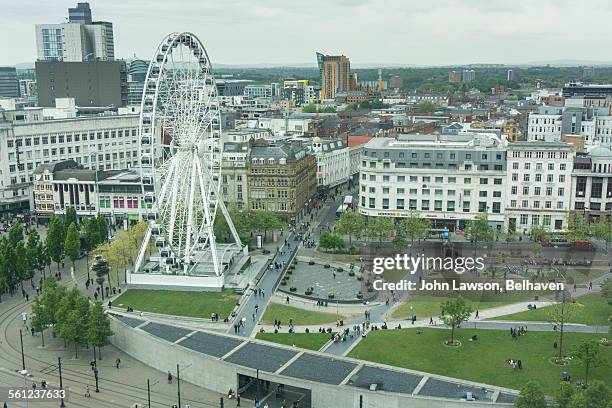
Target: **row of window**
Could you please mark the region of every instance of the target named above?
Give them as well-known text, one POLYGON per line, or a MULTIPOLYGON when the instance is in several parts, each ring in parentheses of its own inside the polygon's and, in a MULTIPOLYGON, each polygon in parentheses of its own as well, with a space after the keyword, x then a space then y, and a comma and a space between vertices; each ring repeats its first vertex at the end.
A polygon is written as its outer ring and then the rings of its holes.
MULTIPOLYGON (((382 198, 382 209, 406 210, 405 209, 414 211, 418 210, 425 211, 447 211, 452 212, 456 211, 456 201, 446 201, 446 207, 444 207, 444 200, 434 200, 424 199, 420 200, 420 209, 419 206, 419 202, 416 198, 407 200, 409 206, 406 208, 406 199, 395 199, 395 208, 390 208, 390 200, 386 198, 382 198)), ((493 202, 491 207, 488 202, 479 202, 477 207, 479 212, 483 213, 491 211, 493 213, 497 214, 501 213, 501 202, 493 202)), ((461 201, 461 211, 467 213, 472 211, 470 201, 461 201)), ((367 202, 368 208, 372 209, 377 208, 376 203, 376 198, 369 198, 367 202)), ((366 206, 366 197, 362 196, 361 199, 362 208, 366 206)))
POLYGON ((512 158, 537 158, 535 159, 541 158, 558 159, 556 158, 564 159, 568 158, 568 152, 542 151, 512 151, 512 158))
MULTIPOLYGON (((423 183, 432 183, 432 176, 426 176, 408 176, 411 183, 418 183, 419 181, 423 183)), ((394 177, 393 181, 402 182, 406 182, 406 176, 400 175, 396 176, 386 175, 382 175, 382 182, 390 182, 394 177)), ((368 175, 362 172, 361 179, 365 181, 378 181, 377 175, 368 175)), ((445 177, 441 176, 433 176, 433 182, 439 184, 444 183, 445 177)), ((457 182, 457 177, 452 176, 450 177, 446 177, 446 182, 449 184, 453 184, 457 182)), ((483 177, 479 179, 479 184, 484 185, 489 185, 489 178, 483 177)), ((472 184, 472 177, 463 177, 463 184, 472 184)), ((493 185, 502 185, 502 178, 493 178, 493 185)))
MULTIPOLYGON (((525 208, 542 209, 540 208, 548 209, 552 209, 552 201, 545 201, 542 207, 540 200, 534 200, 530 208, 528 200, 522 200, 520 208, 525 208)), ((557 201, 556 205, 556 209, 560 210, 564 210, 564 201, 557 201)), ((517 200, 511 200, 509 208, 518 208, 518 204, 517 200)))
POLYGON ((35 146, 42 144, 44 145, 49 144, 77 142, 91 140, 89 141, 113 138, 118 138, 133 136, 135 137, 137 133, 137 128, 132 129, 104 131, 86 134, 86 133, 73 135, 69 134, 65 135, 49 136, 20 138, 13 140, 7 140, 7 147, 10 148, 15 147, 30 146, 34 145, 35 146))
MULTIPOLYGON (((539 185, 533 188, 533 195, 537 196, 542 195, 542 189, 539 185)), ((529 195, 531 190, 530 186, 523 186, 522 189, 522 195, 529 195)), ((545 196, 553 196, 553 187, 545 187, 545 196)), ((557 190, 557 196, 561 197, 564 196, 565 188, 559 187, 557 190)), ((518 195, 518 186, 511 186, 511 195, 518 195)))
MULTIPOLYGON (((543 163, 539 162, 538 162, 536 163, 535 164, 535 170, 539 171, 543 170, 543 163)), ((550 172, 555 170, 555 163, 550 162, 552 163, 547 163, 547 168, 550 172)), ((561 163, 560 165, 559 163, 559 170, 561 171, 565 171, 567 167, 565 163, 561 163)), ((530 170, 531 168, 531 163, 529 162, 525 162, 524 165, 524 169, 526 170, 530 170)), ((519 162, 514 162, 512 166, 513 170, 518 170, 519 168, 519 162)))
MULTIPOLYGON (((430 159, 434 157, 431 152, 423 152, 422 155, 417 152, 410 152, 410 158, 416 159, 421 157, 425 159, 430 159)), ((483 160, 488 160, 490 155, 493 159, 493 153, 480 153, 480 158, 483 160)), ((444 152, 435 152, 435 158, 438 159, 444 159, 444 152)), ((503 160, 503 153, 495 153, 495 160, 503 160)), ((398 151, 398 158, 406 158, 406 152, 402 151, 398 151)), ((456 153, 452 152, 448 154, 450 160, 455 160, 457 156, 456 153)), ((465 153, 465 160, 472 160, 472 153, 465 153)), ((369 157, 377 157, 377 151, 369 151, 369 157)), ((390 158, 390 152, 386 150, 383 154, 383 158, 390 158)), ((370 167, 375 167, 377 162, 375 161, 370 162, 370 167)), ((478 153, 474 153, 474 158, 478 157, 478 153)), ((368 156, 367 151, 363 154, 368 156)), ((365 160, 363 164, 365 167, 365 160)))
MULTIPOLYGON (((409 195, 422 195, 427 196, 431 194, 431 189, 427 188, 420 189, 415 188, 408 189, 409 195)), ((362 184, 361 187, 361 191, 365 193, 366 191, 371 194, 375 194, 377 192, 377 188, 373 186, 367 187, 362 184)), ((439 196, 445 195, 443 189, 434 189, 434 195, 439 196)), ((480 197, 488 197, 488 190, 480 190, 478 193, 480 197)), ((446 191, 448 197, 452 197, 456 195, 456 190, 451 189, 446 191)), ((499 190, 491 192, 493 197, 502 197, 502 191, 499 190)), ((406 194, 406 189, 404 188, 395 188, 396 194, 406 194)), ((391 188, 383 186, 382 189, 382 194, 390 194, 391 188)), ((471 196, 471 190, 462 190, 463 197, 467 197, 471 196)))
MULTIPOLYGON (((546 182, 551 183, 555 182, 553 174, 546 174, 546 182)), ((523 176, 523 182, 531 182, 531 175, 526 172, 523 176)), ((535 182, 542 182, 542 173, 536 173, 534 179, 535 182)), ((566 180, 566 177, 563 173, 558 176, 558 182, 563 184, 566 180)), ((511 178, 512 181, 519 181, 519 173, 512 173, 511 178)))

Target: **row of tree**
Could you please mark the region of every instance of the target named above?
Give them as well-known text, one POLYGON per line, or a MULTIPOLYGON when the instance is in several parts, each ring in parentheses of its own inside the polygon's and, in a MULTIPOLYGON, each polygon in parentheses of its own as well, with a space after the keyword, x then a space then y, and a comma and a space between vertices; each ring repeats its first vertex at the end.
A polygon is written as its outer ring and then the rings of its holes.
POLYGON ((104 312, 101 302, 92 303, 80 293, 76 286, 69 290, 65 287, 58 285, 54 277, 50 276, 46 279, 43 291, 34 301, 32 307, 32 317, 31 322, 33 330, 41 335, 42 343, 44 347, 44 334, 47 328, 51 328, 54 336, 58 336, 64 340, 65 345, 75 346, 75 358, 78 357, 78 348, 87 345, 92 345, 94 349, 98 346, 98 355, 101 360, 101 348, 109 344, 109 337, 113 334, 110 328, 110 323, 107 316, 104 312))
POLYGON ((348 236, 350 246, 352 246, 352 240, 355 239, 365 238, 375 240, 379 242, 392 239, 394 243, 400 245, 425 239, 428 235, 432 226, 431 220, 420 218, 415 212, 397 222, 392 217, 367 217, 361 214, 354 212, 344 212, 337 221, 333 234, 322 234, 320 238, 319 245, 325 249, 337 249, 344 246, 344 242, 341 236, 348 236))
POLYGON ((29 231, 26 239, 24 235, 24 226, 20 223, 14 223, 7 235, 0 240, 0 297, 8 289, 12 295, 16 286, 21 283, 23 290, 23 281, 33 278, 36 272, 44 272, 47 267, 50 273, 52 261, 57 264, 58 271, 62 262, 67 258, 74 263, 81 255, 82 250, 89 251, 108 240, 108 225, 106 219, 100 215, 94 218, 86 218, 79 224, 75 209, 68 207, 63 221, 55 214, 50 220, 46 237, 43 241, 36 230, 29 231))
MULTIPOLYGON (((250 243, 252 234, 258 232, 264 234, 264 241, 267 237, 268 231, 281 229, 286 225, 284 221, 280 219, 277 215, 270 211, 245 209, 230 208, 228 211, 239 237, 243 243, 250 243)), ((232 235, 224 216, 217 216, 215 219, 214 232, 217 239, 222 242, 232 242, 232 235)))
MULTIPOLYGON (((566 382, 562 382, 552 404, 552 408, 610 408, 612 405, 612 392, 608 386, 602 381, 593 381, 587 388, 579 388, 572 384, 566 382)), ((547 408, 551 406, 546 400, 546 398, 538 382, 529 380, 521 390, 519 395, 515 402, 514 406, 518 408, 547 408)))

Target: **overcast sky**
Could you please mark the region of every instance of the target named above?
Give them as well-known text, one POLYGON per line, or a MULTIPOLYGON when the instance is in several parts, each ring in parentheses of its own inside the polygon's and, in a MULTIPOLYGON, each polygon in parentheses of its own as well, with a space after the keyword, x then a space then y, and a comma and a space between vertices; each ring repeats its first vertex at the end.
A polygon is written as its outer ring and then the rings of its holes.
MULTIPOLYGON (((164 35, 174 31, 192 31, 202 40, 214 64, 315 63, 315 51, 348 55, 353 64, 378 63, 437 65, 480 63, 520 63, 565 60, 612 61, 610 46, 612 42, 612 3, 608 0, 427 0, 233 0, 92 0, 91 5, 94 20, 111 21, 114 25, 116 56, 149 58, 164 35)), ((34 61, 36 57, 34 25, 38 23, 60 23, 67 17, 67 8, 75 5, 77 1, 55 0, 0 0, 0 34, 1 42, 0 66, 34 61)))

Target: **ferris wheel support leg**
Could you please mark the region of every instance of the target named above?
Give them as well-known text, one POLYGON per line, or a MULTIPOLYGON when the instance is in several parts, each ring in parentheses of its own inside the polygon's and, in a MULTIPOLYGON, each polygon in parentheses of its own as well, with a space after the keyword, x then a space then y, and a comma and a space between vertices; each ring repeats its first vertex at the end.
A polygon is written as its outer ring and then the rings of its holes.
MULTIPOLYGON (((203 200, 202 204, 205 218, 205 227, 207 230, 209 240, 208 240, 211 252, 211 259, 212 257, 214 271, 216 276, 221 276, 221 272, 216 249, 216 239, 214 233, 213 220, 210 213, 210 204, 206 198, 206 184, 204 181, 204 171, 199 160, 196 160, 198 170, 197 172, 202 194, 201 195, 203 200)), ((207 172, 207 176, 211 176, 207 172)))
POLYGON ((184 264, 184 273, 187 274, 188 269, 190 265, 192 248, 191 250, 191 240, 193 217, 193 209, 196 203, 194 202, 197 170, 197 164, 198 159, 194 158, 191 168, 190 181, 191 179, 188 206, 188 213, 187 226, 186 239, 184 264))
MULTIPOLYGON (((149 225, 145 234, 139 253, 134 267, 133 272, 134 273, 139 270, 142 264, 148 248, 151 236, 152 236, 151 225, 149 225)), ((131 272, 127 275, 131 275, 132 272, 131 272)))
MULTIPOLYGON (((228 211, 222 199, 218 199, 218 205, 220 206, 222 213, 231 232, 234 239, 235 243, 241 246, 242 246, 242 244, 236 229, 231 219, 228 211)), ((218 198, 220 196, 216 193, 218 198)))
MULTIPOLYGON (((172 202, 169 210, 170 212, 170 227, 168 233, 169 246, 173 245, 174 232, 174 227, 176 220, 177 200, 179 181, 176 176, 177 174, 177 170, 175 167, 173 176, 170 180, 172 183, 172 199, 171 197, 172 202)), ((180 257, 182 254, 174 254, 176 257, 180 257)))

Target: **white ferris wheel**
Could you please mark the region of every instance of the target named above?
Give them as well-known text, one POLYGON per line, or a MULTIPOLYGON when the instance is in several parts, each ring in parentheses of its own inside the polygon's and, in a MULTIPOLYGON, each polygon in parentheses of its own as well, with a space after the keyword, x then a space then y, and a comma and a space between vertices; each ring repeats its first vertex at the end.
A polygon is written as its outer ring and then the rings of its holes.
POLYGON ((222 256, 219 255, 214 233, 214 220, 220 208, 229 226, 236 245, 241 246, 240 240, 219 194, 221 163, 221 125, 218 93, 209 57, 201 41, 192 33, 172 33, 165 37, 158 47, 149 65, 142 95, 139 130, 140 140, 139 159, 145 209, 149 226, 137 260, 135 271, 139 270, 153 246, 160 273, 195 275, 203 274, 201 264, 206 264, 209 272, 219 277, 223 272, 222 256))

